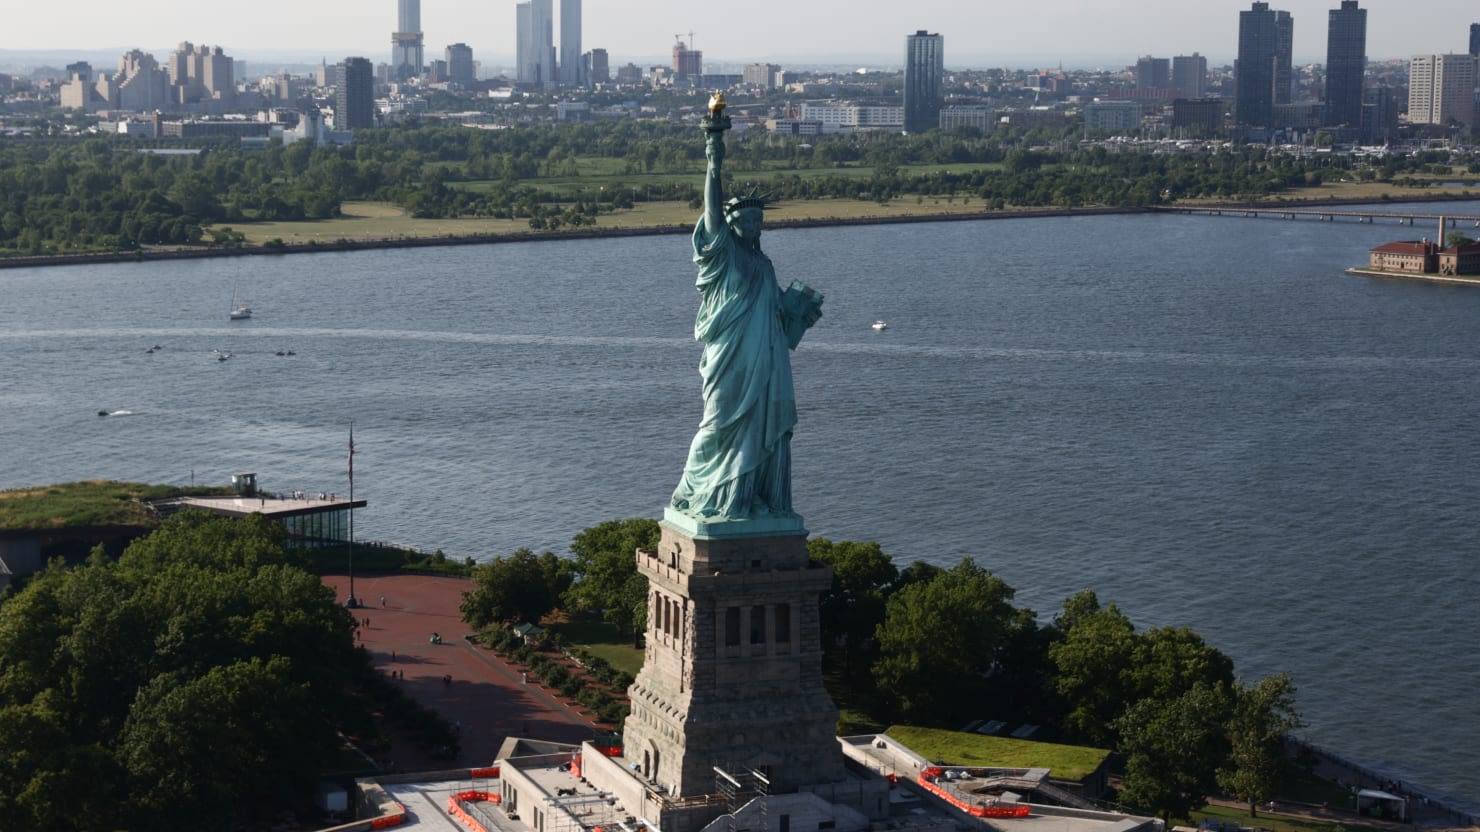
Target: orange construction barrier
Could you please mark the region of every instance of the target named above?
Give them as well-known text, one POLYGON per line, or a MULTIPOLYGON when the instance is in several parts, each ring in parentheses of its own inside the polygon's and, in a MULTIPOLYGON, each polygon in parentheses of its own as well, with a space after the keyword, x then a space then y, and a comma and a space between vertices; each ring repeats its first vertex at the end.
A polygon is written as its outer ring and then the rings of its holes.
POLYGON ((397 810, 395 813, 386 815, 376 818, 371 821, 371 829, 377 830, 394 827, 406 822, 407 817, 404 805, 396 802, 397 810))
POLYGON ((938 777, 942 771, 937 768, 923 770, 918 780, 919 785, 959 809, 976 817, 1011 818, 1029 816, 1031 808, 1026 804, 982 805, 970 803, 954 795, 927 777, 929 772, 936 772, 929 777, 938 777))
POLYGON ((497 778, 501 775, 499 767, 495 766, 493 767, 483 767, 470 769, 469 774, 470 778, 497 778))
POLYGON ((496 792, 490 792, 482 790, 466 790, 449 796, 446 809, 449 815, 474 832, 489 832, 483 825, 464 810, 461 804, 465 802, 491 802, 497 804, 501 802, 501 795, 496 792))

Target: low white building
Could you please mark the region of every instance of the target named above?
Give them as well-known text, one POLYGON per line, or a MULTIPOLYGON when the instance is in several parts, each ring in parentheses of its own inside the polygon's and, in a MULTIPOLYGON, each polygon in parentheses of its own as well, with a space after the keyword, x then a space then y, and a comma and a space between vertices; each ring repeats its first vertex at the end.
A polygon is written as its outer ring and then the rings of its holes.
POLYGON ((824 132, 865 129, 903 129, 904 119, 904 108, 899 106, 862 105, 853 103, 824 102, 820 103, 803 102, 799 121, 820 123, 824 132))

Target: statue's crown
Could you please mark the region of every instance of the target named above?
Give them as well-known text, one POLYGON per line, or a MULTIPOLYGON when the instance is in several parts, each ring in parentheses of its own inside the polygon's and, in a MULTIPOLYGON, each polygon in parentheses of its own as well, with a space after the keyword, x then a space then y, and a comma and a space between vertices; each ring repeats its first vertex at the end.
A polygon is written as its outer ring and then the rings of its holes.
POLYGON ((753 191, 745 195, 733 197, 725 203, 724 212, 727 217, 735 214, 747 208, 755 208, 764 209, 768 201, 768 197, 753 191))

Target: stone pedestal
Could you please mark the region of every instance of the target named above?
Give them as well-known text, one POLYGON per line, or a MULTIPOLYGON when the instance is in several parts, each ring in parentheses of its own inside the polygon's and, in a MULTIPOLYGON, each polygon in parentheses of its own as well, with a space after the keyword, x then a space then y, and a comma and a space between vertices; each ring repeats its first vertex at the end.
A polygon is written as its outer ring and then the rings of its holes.
POLYGON ((760 771, 770 782, 768 792, 777 794, 844 779, 842 756, 836 740, 837 710, 823 686, 818 598, 831 584, 831 568, 809 563, 801 518, 773 518, 762 522, 702 523, 672 511, 664 518, 659 548, 637 552, 638 570, 649 579, 647 645, 643 668, 630 689, 631 713, 624 726, 624 758, 629 768, 669 797, 691 797, 715 792, 715 766, 733 772, 760 771))

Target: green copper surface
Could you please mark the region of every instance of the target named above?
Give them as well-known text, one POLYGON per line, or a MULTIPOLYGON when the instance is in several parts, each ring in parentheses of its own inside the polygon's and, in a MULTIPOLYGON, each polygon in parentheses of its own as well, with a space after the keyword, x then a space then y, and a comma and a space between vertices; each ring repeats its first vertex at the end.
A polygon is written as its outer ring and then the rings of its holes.
POLYGON ((692 539, 724 539, 746 537, 792 535, 807 535, 801 516, 795 514, 783 515, 772 515, 742 518, 697 518, 668 505, 665 509, 662 523, 679 530, 692 539))
MULTIPOLYGON (((760 247, 762 206, 748 203, 727 212, 722 187, 725 131, 730 125, 721 108, 703 121, 707 160, 704 213, 697 222, 692 238, 701 302, 695 325, 695 338, 704 344, 700 364, 704 405, 703 419, 692 443, 681 482, 674 493, 664 520, 671 522, 680 515, 709 524, 739 520, 777 519, 800 528, 800 519, 792 511, 789 444, 797 417, 789 353, 821 315, 822 295, 796 281, 783 293, 777 284, 774 267, 760 247)), ((757 524, 755 534, 774 523, 757 524)))

